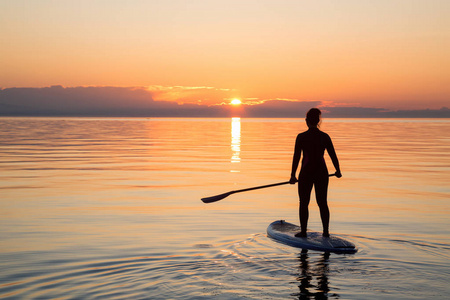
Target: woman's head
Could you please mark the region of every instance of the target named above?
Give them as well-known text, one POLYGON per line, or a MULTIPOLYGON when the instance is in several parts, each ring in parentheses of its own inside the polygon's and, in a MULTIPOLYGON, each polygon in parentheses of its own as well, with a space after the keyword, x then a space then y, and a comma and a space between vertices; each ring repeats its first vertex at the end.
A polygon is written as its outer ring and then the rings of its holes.
POLYGON ((317 108, 312 108, 307 112, 306 117, 306 122, 309 128, 310 127, 319 127, 319 126, 321 119, 321 111, 317 108))

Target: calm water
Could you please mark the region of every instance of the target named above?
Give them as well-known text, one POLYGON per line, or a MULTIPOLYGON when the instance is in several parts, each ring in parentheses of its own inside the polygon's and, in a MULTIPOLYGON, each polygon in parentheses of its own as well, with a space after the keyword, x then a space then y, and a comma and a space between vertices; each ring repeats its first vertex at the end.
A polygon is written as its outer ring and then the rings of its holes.
MULTIPOLYGON (((280 218, 298 224, 296 186, 283 186, 237 194, 215 203, 203 204, 200 198, 238 189, 289 180, 292 153, 296 134, 306 129, 303 121, 291 119, 110 119, 0 118, 0 125, 0 298, 11 299, 312 299, 439 299, 449 298, 450 254, 450 155, 450 120, 433 120, 325 119, 321 128, 332 136, 345 177, 330 179, 331 232, 354 242, 360 250, 355 255, 327 254, 314 251, 306 253, 270 240, 265 232, 269 223, 280 218)), ((317 205, 311 201, 310 230, 321 230, 317 205)))

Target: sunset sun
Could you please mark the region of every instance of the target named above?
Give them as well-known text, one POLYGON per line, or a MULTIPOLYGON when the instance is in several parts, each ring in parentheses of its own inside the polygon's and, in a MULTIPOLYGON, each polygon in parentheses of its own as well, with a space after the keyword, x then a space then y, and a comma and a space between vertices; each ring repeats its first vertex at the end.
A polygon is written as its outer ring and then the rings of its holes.
POLYGON ((234 99, 230 102, 232 105, 240 105, 242 103, 241 100, 240 100, 236 98, 234 99))

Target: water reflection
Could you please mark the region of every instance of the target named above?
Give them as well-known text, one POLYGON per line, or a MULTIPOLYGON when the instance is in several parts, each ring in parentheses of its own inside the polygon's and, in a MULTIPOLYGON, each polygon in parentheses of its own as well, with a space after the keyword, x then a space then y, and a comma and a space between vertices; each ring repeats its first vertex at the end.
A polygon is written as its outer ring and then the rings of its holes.
POLYGON ((335 299, 339 298, 339 295, 335 293, 329 294, 329 281, 328 277, 329 269, 329 261, 330 253, 322 253, 319 260, 315 265, 311 265, 310 259, 308 255, 308 250, 303 250, 299 256, 300 265, 298 277, 295 279, 300 283, 299 288, 299 293, 294 295, 301 299, 328 299, 330 298, 335 299))
MULTIPOLYGON (((241 133, 241 125, 240 118, 238 117, 234 117, 232 118, 231 127, 231 148, 232 154, 231 159, 231 163, 239 163, 241 159, 240 158, 241 133)), ((232 169, 231 172, 239 172, 239 170, 232 169)))

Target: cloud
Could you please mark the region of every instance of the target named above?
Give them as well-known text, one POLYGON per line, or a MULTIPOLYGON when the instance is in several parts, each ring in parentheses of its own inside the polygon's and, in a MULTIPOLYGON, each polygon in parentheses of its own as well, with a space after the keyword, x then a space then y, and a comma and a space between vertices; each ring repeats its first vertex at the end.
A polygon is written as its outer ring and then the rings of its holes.
POLYGON ((158 101, 154 101, 151 93, 142 88, 106 87, 72 87, 52 86, 43 88, 9 88, 0 90, 0 115, 44 115, 48 116, 57 115, 63 115, 68 116, 72 115, 101 116, 105 115, 118 116, 124 115, 139 116, 152 115, 172 110, 178 106, 176 103, 158 101))
POLYGON ((233 97, 234 90, 230 89, 219 88, 203 86, 198 87, 180 86, 150 86, 146 89, 152 93, 153 99, 163 101, 173 101, 181 104, 185 103, 210 105, 215 103, 219 103, 226 99, 233 97))
POLYGON ((450 118, 450 110, 446 108, 435 110, 404 110, 392 111, 381 108, 338 106, 319 101, 297 101, 293 99, 274 99, 254 101, 238 106, 233 106, 226 103, 219 105, 207 105, 199 102, 193 103, 188 103, 200 95, 206 96, 210 92, 220 100, 229 99, 230 90, 207 87, 161 87, 155 86, 151 88, 145 87, 72 87, 53 86, 41 88, 10 88, 0 89, 0 116, 72 116, 167 117, 229 117, 233 116, 250 117, 276 117, 303 118, 308 110, 312 107, 320 107, 325 117, 343 117, 347 118, 356 117, 409 117, 413 118, 430 117, 450 118), (174 101, 159 101, 164 98, 174 101), (184 99, 190 99, 186 103, 184 99))

